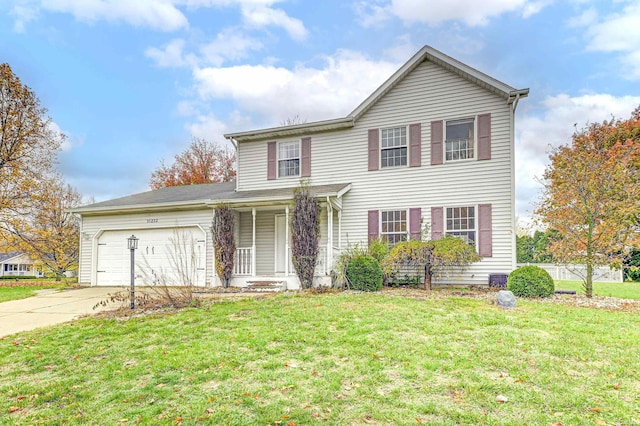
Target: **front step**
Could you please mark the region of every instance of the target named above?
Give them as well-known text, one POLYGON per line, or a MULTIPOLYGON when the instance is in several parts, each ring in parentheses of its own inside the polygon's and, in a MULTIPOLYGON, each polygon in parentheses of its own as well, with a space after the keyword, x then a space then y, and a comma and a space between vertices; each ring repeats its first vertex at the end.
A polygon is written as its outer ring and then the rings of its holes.
POLYGON ((241 291, 266 292, 278 292, 286 290, 287 286, 286 281, 260 280, 254 281, 247 281, 247 287, 241 287, 241 291))

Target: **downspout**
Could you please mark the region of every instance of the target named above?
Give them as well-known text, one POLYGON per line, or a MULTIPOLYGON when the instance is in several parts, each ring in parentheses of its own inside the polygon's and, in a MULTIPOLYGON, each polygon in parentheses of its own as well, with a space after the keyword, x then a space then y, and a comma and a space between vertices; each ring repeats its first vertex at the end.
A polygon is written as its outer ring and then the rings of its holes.
MULTIPOLYGON (((229 137, 228 139, 231 143, 233 146, 235 150, 236 164, 236 168, 237 169, 238 163, 238 143, 233 137, 229 137)), ((238 189, 238 185, 239 175, 238 170, 237 170, 236 170, 235 186, 235 190, 237 193, 238 189)))

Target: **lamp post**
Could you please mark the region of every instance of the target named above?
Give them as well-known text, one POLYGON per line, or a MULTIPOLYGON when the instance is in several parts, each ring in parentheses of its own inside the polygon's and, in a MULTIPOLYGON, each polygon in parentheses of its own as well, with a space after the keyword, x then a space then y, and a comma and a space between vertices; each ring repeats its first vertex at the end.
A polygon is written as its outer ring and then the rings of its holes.
POLYGON ((132 235, 127 239, 128 247, 130 251, 131 271, 131 275, 130 304, 130 308, 133 310, 135 306, 135 301, 134 303, 135 297, 135 251, 137 248, 139 239, 134 236, 136 235, 132 235))

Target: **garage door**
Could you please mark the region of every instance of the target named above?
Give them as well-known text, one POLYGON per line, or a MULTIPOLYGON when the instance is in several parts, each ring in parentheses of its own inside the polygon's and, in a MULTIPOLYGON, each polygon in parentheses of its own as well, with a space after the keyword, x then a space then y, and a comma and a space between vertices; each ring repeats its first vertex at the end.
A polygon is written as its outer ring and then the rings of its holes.
POLYGON ((135 273, 137 285, 145 285, 162 284, 172 286, 190 284, 204 287, 205 281, 205 245, 204 234, 198 227, 188 227, 190 228, 105 231, 98 240, 97 264, 97 286, 121 286, 130 284, 130 252, 127 248, 127 238, 133 234, 139 239, 138 248, 135 253, 136 267, 135 273))

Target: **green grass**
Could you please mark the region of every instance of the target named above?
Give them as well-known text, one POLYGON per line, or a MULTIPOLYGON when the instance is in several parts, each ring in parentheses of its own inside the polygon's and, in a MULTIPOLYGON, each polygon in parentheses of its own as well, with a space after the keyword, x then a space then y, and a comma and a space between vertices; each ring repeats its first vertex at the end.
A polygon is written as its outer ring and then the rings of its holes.
POLYGON ((328 294, 316 296, 280 296, 258 300, 227 301, 174 314, 155 315, 124 320, 90 318, 65 325, 26 333, 0 340, 0 424, 121 424, 196 424, 386 424, 489 425, 622 423, 628 425, 640 423, 640 315, 521 300, 517 309, 505 310, 482 300, 455 298, 419 300, 375 294, 328 294), (496 395, 506 395, 508 403, 496 403, 496 395))
POLYGON ((51 288, 60 288, 64 286, 58 285, 45 285, 43 286, 20 286, 8 287, 0 286, 0 303, 8 301, 22 299, 30 297, 36 295, 37 291, 44 289, 51 288))
MULTIPOLYGON (((629 299, 640 299, 640 282, 625 282, 621 283, 593 282, 593 291, 594 295, 605 296, 629 299)), ((556 289, 561 289, 576 290, 578 294, 584 294, 583 284, 582 281, 567 281, 557 280, 555 284, 556 289)))

